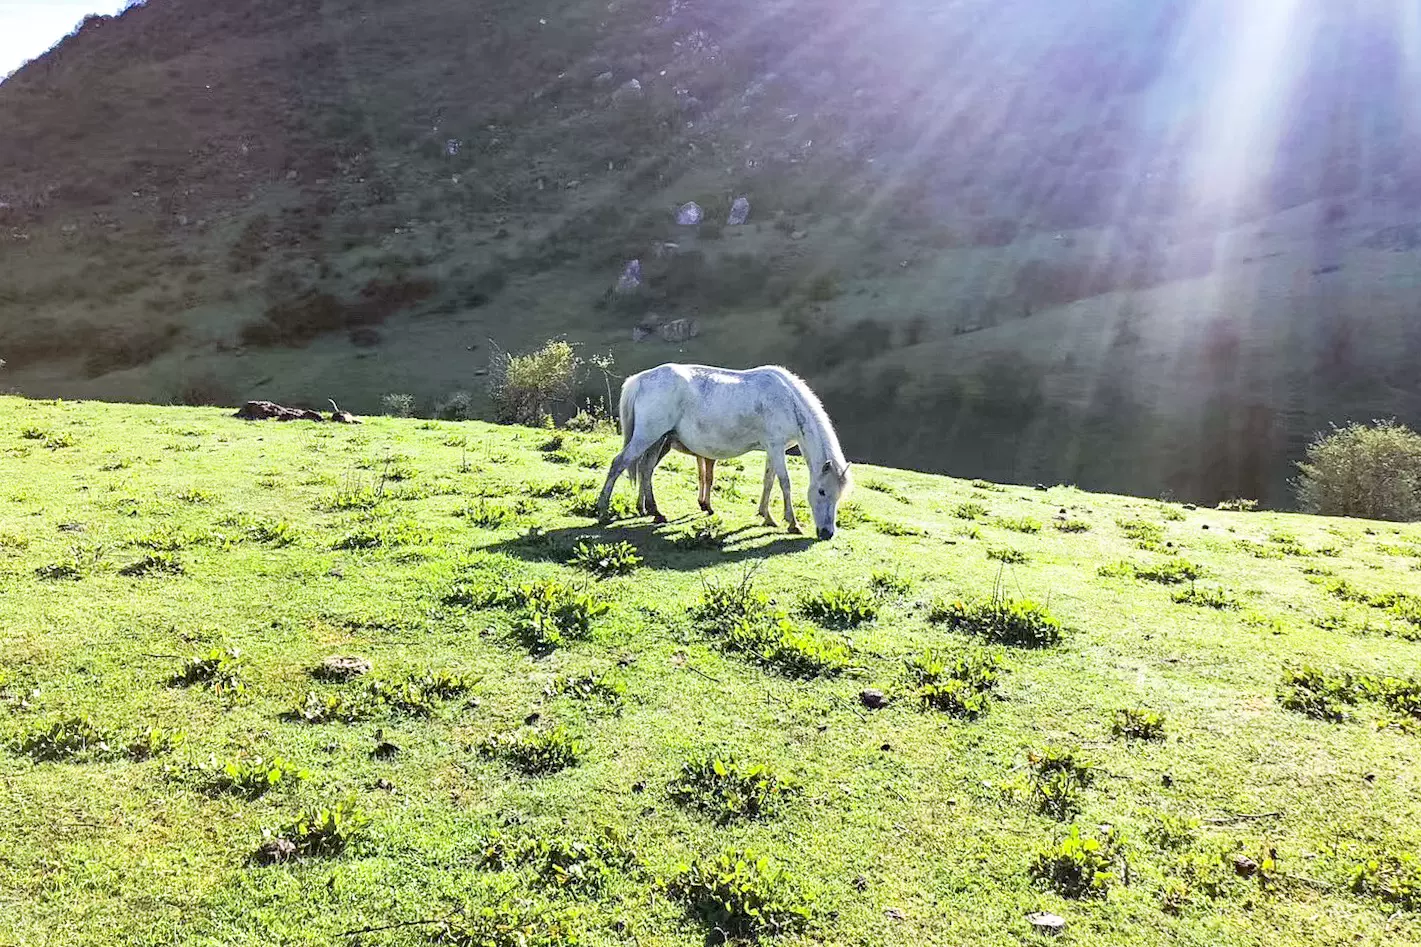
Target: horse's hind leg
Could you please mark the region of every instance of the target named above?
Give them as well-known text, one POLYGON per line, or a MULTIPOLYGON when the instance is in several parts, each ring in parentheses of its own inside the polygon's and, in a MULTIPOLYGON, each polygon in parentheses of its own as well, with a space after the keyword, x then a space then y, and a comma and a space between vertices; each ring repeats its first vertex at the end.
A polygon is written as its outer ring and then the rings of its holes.
POLYGON ((771 492, 775 476, 775 472, 772 465, 771 454, 767 453, 761 503, 759 509, 759 514, 767 527, 773 528, 777 526, 770 511, 769 504, 771 492))
POLYGON ((654 446, 661 436, 647 437, 635 430, 633 436, 626 446, 613 460, 609 468, 608 474, 598 498, 597 509, 599 522, 604 524, 609 521, 608 510, 612 493, 618 478, 635 464, 641 462, 645 454, 654 446))
POLYGON ((653 449, 643 458, 639 474, 639 483, 640 499, 639 510, 642 514, 651 516, 655 523, 666 523, 666 517, 660 513, 655 501, 653 489, 653 475, 657 466, 669 450, 670 441, 668 436, 659 450, 653 449))

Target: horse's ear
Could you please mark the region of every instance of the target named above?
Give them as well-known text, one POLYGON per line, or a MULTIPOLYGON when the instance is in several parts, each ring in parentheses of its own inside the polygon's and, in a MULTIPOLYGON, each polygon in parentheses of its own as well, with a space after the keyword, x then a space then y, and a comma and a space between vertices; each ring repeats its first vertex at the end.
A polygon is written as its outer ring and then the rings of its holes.
POLYGON ((825 474, 830 473, 833 469, 832 461, 826 460, 821 468, 821 472, 825 474))
POLYGON ((848 481, 850 474, 851 463, 846 462, 843 468, 839 472, 839 477, 841 481, 848 481))

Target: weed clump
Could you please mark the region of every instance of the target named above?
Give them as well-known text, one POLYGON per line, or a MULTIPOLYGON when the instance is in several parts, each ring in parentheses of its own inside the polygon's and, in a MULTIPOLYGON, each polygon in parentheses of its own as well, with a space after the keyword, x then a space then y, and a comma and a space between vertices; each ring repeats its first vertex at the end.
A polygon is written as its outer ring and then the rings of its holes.
POLYGON ((50 762, 73 761, 83 758, 101 758, 110 752, 109 737, 89 716, 75 716, 58 721, 34 731, 18 739, 13 745, 16 752, 29 757, 36 762, 50 762))
POLYGON ((687 908, 709 926, 731 937, 755 938, 803 930, 811 919, 811 908, 787 871, 753 849, 724 851, 708 859, 697 859, 681 866, 665 886, 669 896, 686 904, 687 908))
POLYGON ((1283 707, 1313 718, 1333 722, 1341 722, 1347 719, 1347 713, 1341 708, 1345 705, 1354 705, 1357 701, 1357 681, 1350 673, 1329 674, 1309 666, 1288 670, 1280 687, 1278 698, 1283 707))
POLYGON ((1077 758, 1073 751, 1049 748, 1039 753, 1028 754, 1029 780, 1030 793, 1040 811, 1060 821, 1064 821, 1079 811, 1081 791, 1089 786, 1093 780, 1095 766, 1077 758))
POLYGON ((627 688, 625 681, 613 673, 604 671, 599 673, 587 673, 579 675, 559 675, 545 691, 550 696, 564 696, 583 701, 599 701, 612 706, 619 706, 626 696, 627 688))
POLYGON ((593 573, 599 577, 604 578, 630 574, 642 565, 644 561, 633 546, 625 541, 614 543, 590 543, 581 540, 574 548, 569 564, 593 573))
POLYGON ((569 640, 582 640, 590 635, 594 620, 610 611, 611 604, 589 591, 579 591, 555 580, 547 580, 542 582, 522 584, 513 590, 509 600, 519 609, 514 618, 514 631, 531 648, 542 651, 554 649, 569 640))
POLYGON ((728 754, 710 754, 683 763, 678 777, 669 785, 669 794, 678 802, 710 814, 718 823, 724 824, 740 819, 757 819, 773 814, 787 798, 801 792, 798 784, 777 774, 769 764, 744 764, 728 754))
POLYGON ((1112 734, 1117 737, 1140 740, 1155 740, 1164 738, 1165 716, 1159 712, 1144 708, 1123 708, 1115 711, 1112 723, 1112 734))
POLYGON ((131 760, 139 762, 171 753, 186 743, 186 732, 182 729, 153 726, 142 732, 128 746, 128 755, 131 760))
POLYGON ((520 841, 507 840, 499 833, 495 833, 485 842, 483 860, 484 867, 500 870, 520 865, 531 867, 539 883, 545 887, 575 892, 581 895, 595 893, 614 877, 641 867, 641 859, 624 834, 610 827, 603 827, 598 833, 586 838, 527 839, 520 841))
POLYGON ((291 785, 310 778, 311 774, 309 770, 299 768, 279 755, 268 759, 260 756, 244 755, 225 762, 218 762, 214 757, 204 766, 199 767, 199 772, 209 792, 239 795, 249 798, 256 798, 272 790, 291 785))
POLYGON ((877 603, 873 595, 867 591, 837 586, 803 595, 799 603, 800 612, 806 617, 826 627, 835 628, 852 628, 877 617, 877 603))
POLYGON ((182 575, 185 570, 181 562, 172 553, 162 552, 155 552, 146 555, 140 559, 125 566, 118 570, 120 574, 129 577, 141 577, 149 575, 182 575))
POLYGON ((1023 516, 1024 517, 998 517, 993 524, 1001 528, 1023 533, 1032 534, 1040 532, 1042 526, 1041 522, 1032 518, 1023 516))
POLYGON ((1115 866, 1120 857, 1119 840, 1113 830, 1107 830, 1095 837, 1082 836, 1079 827, 1073 825, 1068 833, 1037 853, 1030 869, 1033 878, 1057 891, 1062 896, 1075 899, 1104 896, 1116 878, 1115 866))
POLYGON ((492 734, 479 744, 479 753, 483 758, 500 760, 529 776, 552 774, 576 765, 585 748, 581 742, 569 735, 564 728, 558 727, 547 731, 532 731, 521 734, 492 734))
POLYGON ((1352 872, 1351 889, 1358 894, 1375 898, 1402 911, 1415 911, 1421 909, 1421 859, 1408 853, 1369 859, 1358 866, 1352 872))
POLYGON ((871 574, 869 585, 872 592, 877 596, 881 598, 905 596, 912 590, 914 583, 910 577, 904 576, 894 571, 875 569, 871 574))
POLYGON ((293 821, 275 832, 269 829, 263 832, 264 841, 253 857, 258 864, 275 864, 299 858, 318 857, 334 857, 343 853, 361 837, 370 824, 370 819, 352 796, 328 805, 315 807, 305 810, 293 821))
POLYGON ((180 687, 189 687, 200 684, 206 684, 215 692, 227 698, 240 699, 247 695, 247 685, 244 679, 244 663, 240 651, 235 648, 214 648, 189 658, 182 667, 169 681, 169 686, 180 687))
POLYGON ((998 596, 969 604, 960 600, 934 603, 929 612, 929 621, 935 624, 943 624, 956 631, 972 634, 1000 644, 1022 647, 1044 647, 1058 643, 1062 634, 1062 623, 1045 607, 1029 600, 1017 600, 998 596))
POLYGON ((1192 585, 1171 595, 1174 602, 1219 610, 1235 610, 1240 607, 1237 599, 1224 588, 1215 586, 1198 586, 1192 585))
POLYGON ((1007 669, 1000 656, 994 652, 982 650, 950 655, 935 649, 930 649, 909 662, 908 670, 917 688, 917 695, 923 707, 939 710, 964 719, 975 719, 986 713, 990 706, 1000 679, 1007 669))

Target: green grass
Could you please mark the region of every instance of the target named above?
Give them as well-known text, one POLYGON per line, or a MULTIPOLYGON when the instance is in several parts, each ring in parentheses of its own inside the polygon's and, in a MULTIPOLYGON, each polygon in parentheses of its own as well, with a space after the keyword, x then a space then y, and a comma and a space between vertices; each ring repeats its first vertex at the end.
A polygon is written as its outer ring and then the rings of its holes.
MULTIPOLYGON (((673 524, 634 519, 604 530, 567 508, 584 487, 539 451, 550 433, 469 423, 455 426, 374 417, 358 428, 240 423, 212 410, 0 400, 0 884, 0 944, 341 944, 343 931, 423 919, 444 923, 360 935, 370 945, 496 942, 620 944, 701 945, 715 925, 789 944, 1030 943, 1029 911, 1061 913, 1079 941, 1116 947, 1146 943, 1283 945, 1418 942, 1414 909, 1421 822, 1414 762, 1421 753, 1421 643, 1411 639, 1421 574, 1379 546, 1417 548, 1421 526, 1188 509, 1179 519, 1135 498, 985 487, 906 472, 864 471, 913 498, 860 490, 856 518, 825 544, 759 526, 753 497, 720 497, 716 543, 679 541, 696 506, 693 464, 658 472, 658 499, 673 524), (1088 508, 1094 530, 1010 533, 1024 560, 1006 568, 956 531, 974 489, 991 494, 982 532, 1088 508), (315 680, 310 671, 333 654, 366 657, 374 670, 348 681, 315 680), (75 432, 68 448, 14 453, 26 432, 75 432), (588 567, 626 542, 642 562, 630 575, 588 567), (1239 544, 1338 551, 1333 557, 1257 557, 1239 544), (509 508, 518 528, 490 528, 456 512, 509 508), (496 832, 516 841, 518 857, 490 865, 483 852, 496 832), (1266 864, 1266 881, 1234 873, 1235 854, 1266 864), (917 535, 889 536, 877 524, 909 516, 917 535), (388 458, 405 480, 370 487, 388 458), (869 687, 890 697, 880 710, 859 703, 869 687), (165 451, 180 428, 197 450, 165 451), (379 542, 344 542, 362 528, 379 542)), ((579 452, 610 460, 616 435, 566 435, 579 452)), ((790 460, 799 500, 803 462, 790 460)))

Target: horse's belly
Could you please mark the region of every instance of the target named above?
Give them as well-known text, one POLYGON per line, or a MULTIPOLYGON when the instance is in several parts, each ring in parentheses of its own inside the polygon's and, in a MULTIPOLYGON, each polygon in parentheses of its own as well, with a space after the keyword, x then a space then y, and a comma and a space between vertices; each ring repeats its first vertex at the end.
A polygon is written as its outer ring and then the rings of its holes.
POLYGON ((737 457, 751 450, 763 447, 764 432, 760 425, 750 423, 748 418, 742 423, 734 423, 713 428, 706 425, 683 421, 678 427, 676 433, 679 440, 691 453, 719 460, 737 457))

